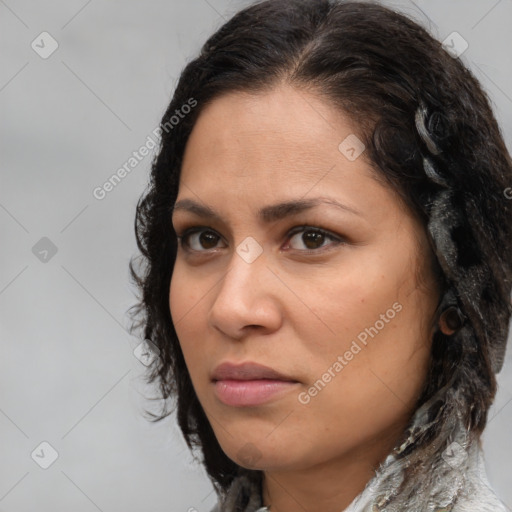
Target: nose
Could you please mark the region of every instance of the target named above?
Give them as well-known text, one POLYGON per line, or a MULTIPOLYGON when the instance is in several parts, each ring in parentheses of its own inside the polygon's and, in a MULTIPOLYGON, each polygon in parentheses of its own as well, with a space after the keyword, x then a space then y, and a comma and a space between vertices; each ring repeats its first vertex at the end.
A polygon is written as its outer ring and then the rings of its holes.
POLYGON ((279 281, 268 267, 264 253, 250 263, 244 260, 238 253, 234 252, 225 275, 213 290, 217 291, 209 313, 209 324, 229 338, 240 340, 249 333, 256 329, 263 333, 267 334, 278 330, 282 324, 282 310, 279 298, 279 281))

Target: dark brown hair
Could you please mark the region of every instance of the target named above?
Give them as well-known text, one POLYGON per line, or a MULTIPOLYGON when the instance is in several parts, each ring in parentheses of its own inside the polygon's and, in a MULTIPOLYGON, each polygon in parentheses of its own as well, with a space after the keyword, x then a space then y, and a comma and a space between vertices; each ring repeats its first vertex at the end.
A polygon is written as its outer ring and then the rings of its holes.
MULTIPOLYGON (((462 329, 450 338, 438 330, 433 338, 430 372, 417 406, 423 405, 447 385, 459 394, 465 426, 476 435, 482 433, 496 389, 495 372, 501 368, 511 309, 510 298, 512 264, 512 209, 503 191, 512 183, 512 164, 487 96, 472 73, 419 25, 402 14, 373 3, 318 0, 275 0, 259 2, 239 12, 206 41, 199 56, 185 67, 161 123, 161 144, 152 166, 150 185, 138 203, 135 226, 140 255, 129 267, 142 295, 133 310, 133 328, 159 348, 159 356, 147 375, 150 383, 157 382, 163 398, 175 401, 179 425, 189 447, 200 449, 203 464, 218 492, 226 489, 240 469, 222 450, 193 389, 170 314, 168 296, 178 242, 170 220, 177 194, 184 147, 201 111, 209 103, 224 94, 236 91, 261 93, 283 82, 323 97, 334 108, 346 113, 359 127, 358 136, 366 146, 366 157, 381 177, 423 221, 443 276, 445 304, 455 303, 467 319, 462 329), (198 103, 177 121, 173 115, 192 100, 198 103)), ((454 408, 441 396, 429 411, 429 419, 437 421, 414 444, 412 449, 421 451, 447 423, 454 408)), ((157 422, 173 411, 166 406, 159 415, 149 414, 157 422)))

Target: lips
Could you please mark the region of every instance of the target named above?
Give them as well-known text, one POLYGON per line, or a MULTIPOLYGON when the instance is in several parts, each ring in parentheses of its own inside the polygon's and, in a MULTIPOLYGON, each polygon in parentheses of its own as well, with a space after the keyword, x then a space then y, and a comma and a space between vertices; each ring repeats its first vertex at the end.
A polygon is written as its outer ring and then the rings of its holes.
POLYGON ((248 362, 240 364, 225 362, 216 367, 211 376, 211 381, 228 380, 249 381, 267 379, 267 380, 280 381, 297 382, 296 380, 277 371, 269 367, 252 362, 248 362))
POLYGON ((275 401, 299 386, 299 382, 271 368, 256 363, 248 362, 241 364, 236 364, 225 362, 220 365, 212 372, 211 379, 216 397, 224 404, 233 407, 253 407, 260 406, 270 401, 275 401))

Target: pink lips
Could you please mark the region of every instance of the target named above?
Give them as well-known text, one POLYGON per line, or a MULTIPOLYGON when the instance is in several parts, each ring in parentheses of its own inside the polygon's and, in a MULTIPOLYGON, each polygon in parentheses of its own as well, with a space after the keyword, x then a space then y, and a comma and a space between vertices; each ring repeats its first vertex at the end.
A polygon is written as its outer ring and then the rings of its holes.
POLYGON ((298 382, 268 367, 253 363, 234 364, 226 362, 218 366, 211 375, 211 379, 214 385, 215 394, 221 402, 227 405, 238 407, 255 406, 265 403, 273 397, 288 391, 295 386, 298 382))

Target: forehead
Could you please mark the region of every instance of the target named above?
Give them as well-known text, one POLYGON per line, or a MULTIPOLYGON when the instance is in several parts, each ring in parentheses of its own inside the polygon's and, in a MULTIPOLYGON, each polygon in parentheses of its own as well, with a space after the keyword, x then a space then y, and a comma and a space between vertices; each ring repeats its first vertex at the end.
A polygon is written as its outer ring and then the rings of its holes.
MULTIPOLYGON (((357 158, 349 158, 340 148, 346 139, 357 135, 357 128, 349 117, 341 113, 326 101, 310 93, 283 86, 268 92, 256 94, 230 93, 212 101, 200 114, 186 146, 181 172, 177 203, 190 200, 210 208, 218 217, 233 223, 259 222, 270 211, 282 211, 291 207, 284 204, 315 198, 329 198, 361 213, 350 217, 350 222, 370 226, 373 232, 380 232, 385 239, 400 231, 419 238, 424 236, 422 224, 400 199, 396 191, 387 184, 368 161, 364 152, 357 158)), ((318 208, 319 215, 329 215, 333 220, 334 210, 327 212, 325 204, 318 208)), ((336 220, 344 224, 341 214, 336 214, 336 220)))
POLYGON ((358 158, 347 158, 346 141, 357 137, 357 128, 351 119, 324 99, 311 93, 286 86, 280 86, 270 91, 253 94, 234 92, 215 99, 202 110, 187 143, 181 171, 178 199, 192 199, 215 207, 216 211, 237 209, 241 213, 244 208, 253 212, 260 211, 263 206, 313 197, 328 196, 356 210, 363 211, 368 218, 380 223, 384 218, 401 217, 406 213, 396 193, 380 179, 376 179, 376 172, 367 160, 364 150, 358 158))
POLYGON ((253 94, 234 92, 213 100, 201 113, 189 138, 185 151, 182 168, 182 177, 187 179, 214 180, 241 178, 261 179, 274 186, 301 181, 306 185, 327 174, 336 167, 336 173, 370 175, 371 166, 365 161, 364 153, 354 161, 350 162, 340 150, 340 144, 348 138, 355 137, 356 128, 350 119, 324 100, 309 93, 286 86, 280 86, 270 91, 253 94))

